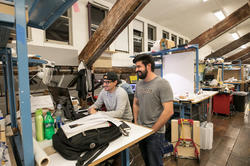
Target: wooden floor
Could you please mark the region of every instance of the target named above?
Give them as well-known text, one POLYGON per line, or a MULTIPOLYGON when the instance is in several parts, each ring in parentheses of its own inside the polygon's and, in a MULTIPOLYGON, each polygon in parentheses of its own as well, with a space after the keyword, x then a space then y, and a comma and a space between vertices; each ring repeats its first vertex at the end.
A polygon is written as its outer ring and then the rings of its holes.
MULTIPOLYGON (((197 165, 204 166, 250 166, 250 114, 247 119, 248 123, 244 122, 244 112, 237 112, 231 117, 220 115, 214 115, 212 120, 214 124, 214 131, 213 148, 210 150, 201 150, 201 160, 199 164, 196 160, 184 159, 180 159, 179 158, 177 162, 173 157, 168 157, 164 159, 164 166, 199 166, 197 165)), ((139 149, 135 146, 131 151, 134 159, 133 164, 130 165, 137 166, 143 166, 144 163, 140 155, 139 149)))

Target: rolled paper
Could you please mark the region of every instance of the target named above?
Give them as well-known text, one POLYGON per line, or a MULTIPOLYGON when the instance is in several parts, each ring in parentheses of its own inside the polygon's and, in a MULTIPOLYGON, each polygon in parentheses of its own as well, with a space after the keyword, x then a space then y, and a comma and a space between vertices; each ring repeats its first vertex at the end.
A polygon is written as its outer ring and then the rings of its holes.
POLYGON ((45 152, 39 145, 37 141, 33 138, 33 143, 34 155, 36 163, 39 166, 48 166, 50 161, 49 158, 49 157, 45 152))

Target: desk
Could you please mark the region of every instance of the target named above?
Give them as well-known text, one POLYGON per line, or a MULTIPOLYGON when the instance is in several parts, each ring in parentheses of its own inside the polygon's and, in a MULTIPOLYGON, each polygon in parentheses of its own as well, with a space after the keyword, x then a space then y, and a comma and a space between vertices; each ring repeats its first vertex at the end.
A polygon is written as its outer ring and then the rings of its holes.
MULTIPOLYGON (((90 166, 92 166, 96 165, 109 158, 120 152, 122 152, 122 165, 127 166, 129 166, 129 153, 128 148, 145 138, 153 134, 153 130, 152 129, 141 126, 131 123, 127 122, 127 124, 132 128, 128 137, 124 136, 122 136, 119 138, 111 142, 108 148, 91 163, 90 166)), ((49 165, 50 166, 75 166, 76 162, 77 161, 72 161, 64 159, 59 153, 54 153, 49 156, 51 161, 49 165)), ((40 147, 44 148, 42 149, 49 147, 47 146, 52 146, 52 141, 46 141, 39 142, 40 147)))
POLYGON ((198 110, 197 112, 199 115, 199 120, 201 121, 206 120, 210 121, 211 119, 212 114, 211 111, 212 101, 212 97, 219 93, 217 92, 219 91, 204 91, 203 94, 195 96, 194 98, 190 99, 175 99, 174 102, 179 104, 180 108, 179 106, 180 114, 180 118, 185 118, 185 108, 188 108, 188 106, 190 110, 189 115, 190 113, 190 119, 193 119, 193 105, 197 105, 198 106, 198 110), (207 109, 205 101, 207 101, 209 98, 209 108, 210 108, 208 112, 207 109), (202 118, 202 114, 204 116, 207 112, 208 114, 208 115, 206 119, 203 117, 202 118))

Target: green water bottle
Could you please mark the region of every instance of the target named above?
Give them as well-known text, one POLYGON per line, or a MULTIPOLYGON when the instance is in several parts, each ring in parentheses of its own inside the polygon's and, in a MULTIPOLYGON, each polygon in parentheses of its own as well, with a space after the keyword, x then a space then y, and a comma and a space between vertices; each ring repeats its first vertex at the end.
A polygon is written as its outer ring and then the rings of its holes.
POLYGON ((46 139, 50 140, 54 134, 55 133, 54 128, 54 119, 52 117, 50 112, 48 111, 44 121, 45 140, 46 139))
POLYGON ((44 128, 43 123, 44 119, 43 116, 42 109, 38 109, 37 111, 36 109, 35 116, 35 121, 36 135, 36 139, 37 141, 41 141, 44 140, 44 128))

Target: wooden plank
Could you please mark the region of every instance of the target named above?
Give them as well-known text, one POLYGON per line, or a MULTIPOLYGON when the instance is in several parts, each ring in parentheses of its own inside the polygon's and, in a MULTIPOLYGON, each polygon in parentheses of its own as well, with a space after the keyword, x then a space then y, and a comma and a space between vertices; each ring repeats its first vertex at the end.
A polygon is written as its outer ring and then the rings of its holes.
POLYGON ((78 57, 80 61, 84 61, 89 69, 93 64, 98 58, 109 46, 123 30, 135 17, 144 7, 150 0, 118 0, 114 5, 108 14, 104 19, 97 30, 93 35, 78 57))
POLYGON ((247 59, 242 62, 244 64, 250 64, 250 58, 247 59))
POLYGON ((205 58, 215 58, 220 57, 230 52, 243 45, 249 42, 250 40, 250 33, 248 33, 238 39, 221 48, 221 49, 216 50, 214 53, 212 53, 205 58))
POLYGON ((250 15, 250 8, 248 3, 246 3, 246 4, 234 12, 223 20, 218 23, 211 28, 201 34, 190 42, 190 44, 199 44, 199 48, 203 47, 204 46, 208 43, 212 41, 229 30, 233 28, 242 22, 248 19, 250 15))
MULTIPOLYGON (((247 53, 247 54, 243 56, 236 60, 240 60, 242 62, 250 58, 250 52, 247 53)), ((238 62, 231 62, 234 64, 240 63, 238 62)))
POLYGON ((111 71, 119 74, 123 73, 124 74, 135 74, 135 69, 131 67, 114 67, 110 68, 93 68, 95 74, 96 73, 101 74, 109 72, 111 72, 111 71))
MULTIPOLYGON (((176 144, 179 138, 189 139, 193 139, 193 140, 196 145, 200 145, 200 121, 192 121, 194 122, 192 128, 189 124, 185 124, 183 121, 183 125, 178 126, 178 120, 174 119, 172 120, 171 121, 171 141, 174 147, 175 147, 176 144), (194 133, 191 133, 192 132, 194 133)), ((194 151, 195 150, 194 147, 187 147, 179 146, 177 147, 178 151, 178 156, 181 156, 185 158, 194 158, 196 157, 194 151)), ((197 149, 200 154, 200 148, 201 147, 197 146, 197 149)))
POLYGON ((250 47, 247 48, 242 50, 231 56, 227 58, 225 58, 225 62, 229 62, 235 60, 243 60, 241 58, 245 57, 249 57, 250 49, 250 47))

